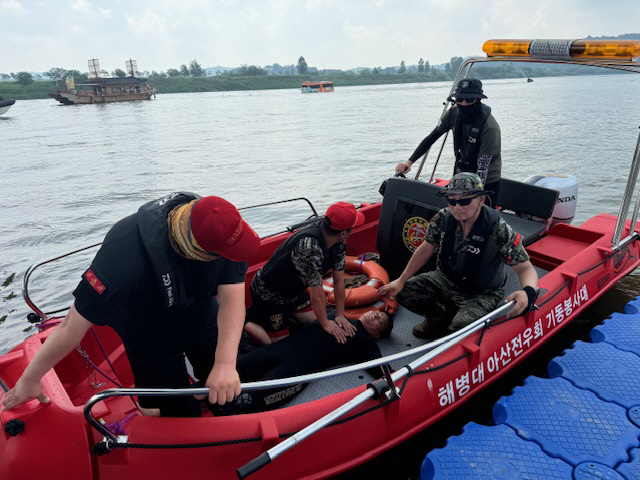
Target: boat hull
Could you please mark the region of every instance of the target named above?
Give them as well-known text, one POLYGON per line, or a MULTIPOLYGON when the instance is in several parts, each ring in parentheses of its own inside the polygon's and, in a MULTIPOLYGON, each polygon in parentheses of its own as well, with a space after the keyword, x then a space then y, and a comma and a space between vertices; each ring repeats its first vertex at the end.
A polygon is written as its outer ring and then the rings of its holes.
MULTIPOLYGON (((632 241, 613 256, 610 245, 616 217, 600 214, 579 227, 558 224, 541 240, 529 246, 533 262, 546 265, 550 271, 539 282, 544 291, 539 301, 541 309, 473 334, 429 362, 430 366, 448 365, 430 372, 411 376, 401 393, 401 398, 381 407, 381 400, 369 400, 347 416, 348 420, 323 429, 284 453, 251 477, 258 479, 278 478, 282 479, 325 478, 357 466, 405 440, 450 413, 532 354, 619 280, 638 266, 640 255, 638 241, 632 241)), ((53 402, 43 406, 34 401, 0 415, 2 425, 13 419, 22 419, 26 426, 24 432, 14 437, 0 434, 0 478, 31 479, 44 473, 71 478, 119 479, 124 478, 150 479, 195 476, 220 479, 236 479, 236 469, 349 400, 367 387, 363 386, 313 401, 273 411, 245 415, 183 419, 134 416, 126 425, 130 448, 114 448, 107 454, 98 456, 89 449, 103 440, 99 433, 88 426, 83 417, 83 406, 91 395, 114 385, 107 381, 96 389, 89 382, 86 363, 78 352, 74 352, 43 377, 44 389, 53 402), (39 450, 40 462, 32 462, 33 449, 45 443, 49 447, 39 450)), ((105 327, 94 327, 101 344, 87 334, 81 348, 97 363, 105 349, 122 385, 133 386, 133 380, 124 349, 113 331, 105 327)), ((11 387, 55 326, 31 337, 0 359, 0 375, 11 387)), ((375 250, 380 204, 362 207, 368 222, 354 230, 349 240, 348 255, 375 250)), ((107 422, 121 421, 136 409, 127 397, 110 397, 93 407, 94 416, 107 422)), ((252 276, 288 234, 264 239, 260 250, 251 263, 247 284, 252 276)), ((116 375, 104 360, 98 367, 109 375, 116 375)))
POLYGON ((84 94, 62 93, 54 94, 54 98, 63 104, 94 104, 118 102, 148 100, 152 97, 152 92, 145 92, 129 94, 105 95, 84 94))
POLYGON ((11 107, 11 106, 15 104, 15 100, 0 100, 0 115, 1 115, 7 112, 11 107))

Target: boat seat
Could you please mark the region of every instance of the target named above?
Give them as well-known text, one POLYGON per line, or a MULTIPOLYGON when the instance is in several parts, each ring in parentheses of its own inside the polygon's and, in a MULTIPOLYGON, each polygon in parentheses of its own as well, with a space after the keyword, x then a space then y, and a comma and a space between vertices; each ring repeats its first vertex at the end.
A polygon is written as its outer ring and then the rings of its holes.
POLYGON ((525 246, 530 244, 545 234, 549 227, 551 218, 559 195, 559 191, 509 179, 501 178, 497 202, 502 217, 514 230, 522 235, 525 246))
POLYGON ((501 211, 500 214, 505 221, 510 225, 513 230, 519 233, 522 237, 523 244, 525 247, 541 237, 547 230, 547 224, 541 222, 530 220, 514 214, 501 211))

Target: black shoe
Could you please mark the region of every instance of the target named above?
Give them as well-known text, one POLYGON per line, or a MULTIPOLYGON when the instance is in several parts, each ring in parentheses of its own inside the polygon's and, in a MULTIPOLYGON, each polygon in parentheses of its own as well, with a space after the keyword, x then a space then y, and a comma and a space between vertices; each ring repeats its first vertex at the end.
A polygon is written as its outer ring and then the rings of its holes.
POLYGON ((432 329, 428 319, 426 319, 420 323, 415 325, 412 330, 413 335, 418 338, 424 338, 422 339, 430 338, 432 329))
POLYGON ((425 339, 436 339, 448 334, 447 323, 445 318, 438 316, 432 316, 431 318, 427 318, 422 322, 413 326, 412 332, 415 337, 425 339))

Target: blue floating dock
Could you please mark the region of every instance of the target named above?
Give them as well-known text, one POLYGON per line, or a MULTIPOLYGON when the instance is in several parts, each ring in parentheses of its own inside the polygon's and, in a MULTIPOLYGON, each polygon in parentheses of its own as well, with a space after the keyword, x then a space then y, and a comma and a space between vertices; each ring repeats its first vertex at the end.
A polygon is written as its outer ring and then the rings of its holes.
POLYGON ((591 332, 591 343, 578 342, 548 365, 548 378, 528 377, 522 387, 516 387, 511 394, 500 399, 493 408, 494 427, 468 423, 461 434, 450 438, 444 448, 431 451, 424 459, 421 469, 421 480, 515 479, 640 480, 640 296, 626 305, 623 314, 615 313, 591 332))
POLYGON ((500 425, 493 427, 483 426, 472 422, 464 426, 462 435, 453 437, 448 442, 446 448, 433 450, 424 460, 421 470, 421 479, 461 479, 474 480, 499 479, 510 480, 524 478, 534 480, 548 480, 552 478, 571 478, 573 468, 567 462, 548 456, 535 442, 522 442, 514 431, 505 425, 500 425))

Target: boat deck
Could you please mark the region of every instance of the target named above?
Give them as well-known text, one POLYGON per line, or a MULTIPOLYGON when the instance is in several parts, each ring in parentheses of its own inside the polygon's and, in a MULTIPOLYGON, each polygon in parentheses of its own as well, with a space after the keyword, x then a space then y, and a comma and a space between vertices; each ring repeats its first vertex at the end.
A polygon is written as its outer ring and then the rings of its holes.
MULTIPOLYGON (((429 341, 417 338, 412 333, 413 326, 423 321, 424 317, 418 315, 400 306, 394 318, 394 326, 390 337, 378 341, 378 345, 383 356, 387 356, 420 346, 429 341)), ((325 396, 361 386, 375 379, 363 369, 362 371, 316 381, 310 384, 287 405, 292 405, 309 402, 325 396)), ((505 287, 506 295, 520 288, 518 278, 512 268, 507 268, 507 283, 505 287)), ((422 354, 416 354, 415 356, 395 361, 390 364, 393 370, 398 369, 409 363, 422 354)), ((535 267, 540 278, 549 272, 540 268, 535 267)))
POLYGON ((551 362, 547 370, 549 378, 529 377, 508 396, 504 397, 494 406, 493 417, 496 426, 482 426, 472 422, 465 426, 461 435, 450 438, 444 448, 431 451, 425 458, 421 470, 422 480, 456 479, 516 478, 539 479, 559 478, 627 480, 640 478, 640 296, 626 305, 623 313, 616 313, 591 332, 591 343, 579 342, 551 362))

